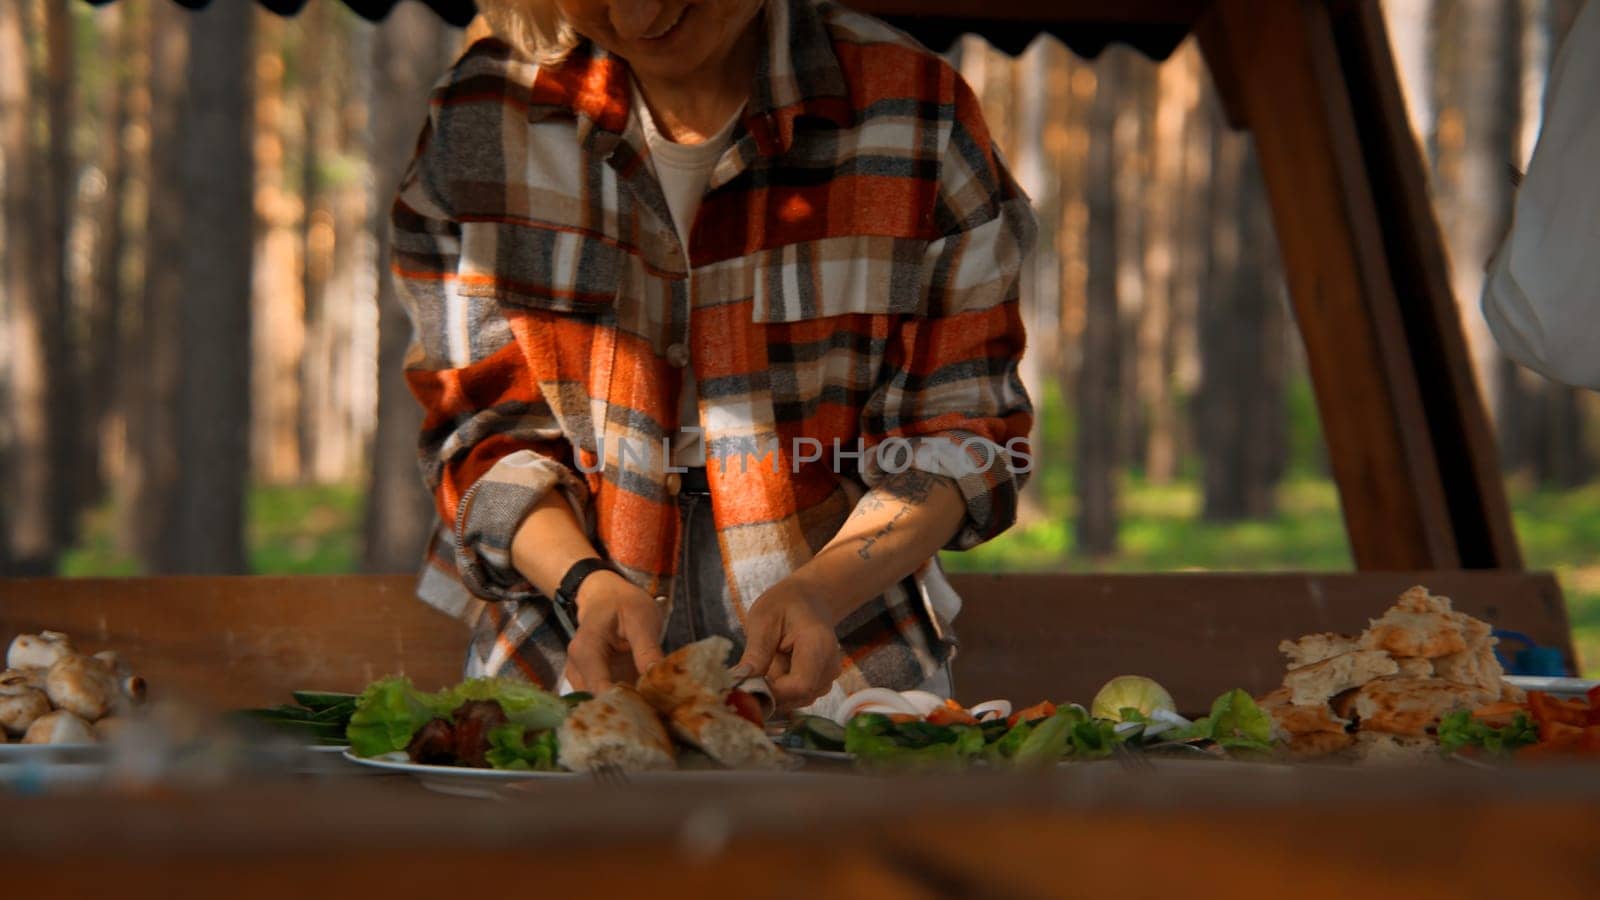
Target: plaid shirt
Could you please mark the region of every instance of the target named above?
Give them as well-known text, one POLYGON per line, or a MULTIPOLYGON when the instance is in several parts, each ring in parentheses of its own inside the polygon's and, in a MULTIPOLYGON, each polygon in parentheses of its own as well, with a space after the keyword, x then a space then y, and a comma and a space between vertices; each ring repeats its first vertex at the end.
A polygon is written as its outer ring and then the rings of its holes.
MULTIPOLYGON (((494 38, 477 42, 435 88, 427 125, 392 212, 395 277, 416 332, 405 368, 410 387, 426 411, 419 453, 442 523, 418 585, 423 600, 474 623, 468 672, 518 671, 535 682, 554 684, 564 666, 564 644, 543 599, 510 564, 511 537, 528 510, 551 490, 563 491, 596 547, 630 579, 654 595, 671 591, 679 534, 675 476, 666 470, 662 448, 679 425, 676 399, 683 364, 697 373, 712 500, 730 597, 741 612, 834 537, 862 493, 905 457, 872 453, 892 437, 933 443, 982 461, 1029 432, 1032 409, 1016 372, 1024 340, 1017 304, 1018 271, 1036 233, 1033 213, 990 140, 975 96, 946 61, 873 18, 813 0, 769 0, 757 82, 694 218, 688 257, 677 236, 631 102, 626 63, 587 42, 559 67, 537 67, 494 38)), ((953 638, 923 584, 929 565, 841 623, 845 688, 914 686, 939 668, 953 638)), ((962 550, 996 535, 1013 521, 1021 474, 998 464, 967 467, 957 480, 968 514, 949 547, 962 550)), ((954 474, 920 451, 913 465, 954 474)))

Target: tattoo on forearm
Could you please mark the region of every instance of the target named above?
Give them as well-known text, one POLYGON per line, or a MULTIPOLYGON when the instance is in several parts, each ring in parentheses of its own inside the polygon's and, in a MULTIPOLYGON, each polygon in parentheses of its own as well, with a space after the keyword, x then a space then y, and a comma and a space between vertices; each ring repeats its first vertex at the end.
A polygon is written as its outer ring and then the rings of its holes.
POLYGON ((902 518, 910 513, 913 507, 904 504, 898 509, 890 520, 882 525, 874 534, 858 539, 863 543, 857 550, 858 556, 864 560, 870 560, 873 546, 894 531, 896 525, 902 518))
POLYGON ((895 530, 897 524, 914 510, 928 501, 937 485, 951 479, 914 469, 888 475, 863 496, 851 514, 852 519, 872 514, 891 507, 895 508, 894 515, 871 535, 858 538, 861 544, 856 551, 862 560, 871 560, 873 547, 895 530))

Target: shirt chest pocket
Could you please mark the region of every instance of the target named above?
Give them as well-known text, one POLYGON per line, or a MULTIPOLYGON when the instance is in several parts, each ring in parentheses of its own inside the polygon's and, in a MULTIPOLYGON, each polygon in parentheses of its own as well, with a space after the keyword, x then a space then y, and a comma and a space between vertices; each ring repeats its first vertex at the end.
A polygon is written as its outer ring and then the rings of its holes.
POLYGON ((559 312, 598 315, 609 311, 616 300, 626 254, 614 244, 574 231, 495 221, 462 222, 461 253, 457 288, 462 295, 490 299, 509 306, 559 312))
POLYGON ((869 235, 851 235, 789 244, 759 252, 746 258, 753 320, 762 323, 793 323, 851 314, 882 316, 915 315, 924 311, 927 274, 924 264, 927 242, 919 240, 869 235))

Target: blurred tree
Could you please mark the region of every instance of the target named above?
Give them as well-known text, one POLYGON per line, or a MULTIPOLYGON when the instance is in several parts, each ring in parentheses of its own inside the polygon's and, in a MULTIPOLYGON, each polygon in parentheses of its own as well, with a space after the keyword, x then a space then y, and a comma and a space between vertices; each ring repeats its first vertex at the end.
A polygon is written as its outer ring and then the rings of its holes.
POLYGON ((1263 184, 1248 134, 1219 129, 1213 131, 1211 249, 1199 315, 1199 344, 1203 376, 1195 404, 1195 432, 1201 457, 1203 517, 1214 522, 1269 517, 1275 512, 1275 490, 1287 459, 1286 350, 1283 297, 1275 243, 1263 184))
POLYGON ((127 372, 139 374, 123 381, 128 393, 124 403, 129 450, 119 503, 118 540, 129 542, 147 573, 176 572, 179 564, 165 553, 174 527, 178 473, 179 306, 183 292, 183 263, 186 253, 183 150, 180 123, 186 93, 185 76, 188 47, 188 13, 170 2, 151 2, 148 7, 147 116, 143 124, 147 139, 145 222, 141 249, 143 280, 137 316, 131 320, 124 358, 127 372))
POLYGON ((251 87, 253 5, 221 2, 189 14, 188 98, 184 108, 183 136, 184 204, 190 226, 185 229, 181 304, 179 401, 177 509, 165 557, 173 569, 199 573, 235 573, 247 569, 244 542, 245 489, 250 475, 249 433, 252 236, 254 231, 251 87))
POLYGON ((414 571, 418 567, 434 520, 433 504, 421 481, 416 448, 421 425, 421 409, 411 396, 403 378, 404 356, 411 337, 411 325, 395 294, 389 272, 388 211, 426 116, 428 89, 459 37, 420 4, 401 4, 377 30, 372 53, 373 79, 371 160, 375 197, 372 231, 378 236, 379 364, 378 414, 371 455, 372 467, 365 512, 363 567, 368 572, 414 571))
POLYGON ((3 230, 4 297, 0 309, 6 316, 8 346, 5 361, 7 417, 0 454, 0 479, 7 501, 0 504, 0 565, 7 574, 23 574, 47 562, 50 551, 47 509, 46 432, 42 417, 43 361, 39 356, 39 323, 31 268, 34 240, 31 190, 33 154, 30 146, 29 53, 24 38, 24 6, 10 1, 0 3, 0 168, 3 173, 3 230))
POLYGON ((97 501, 103 497, 112 463, 105 450, 112 445, 112 421, 117 411, 117 388, 124 313, 124 260, 128 247, 126 217, 130 177, 131 108, 134 102, 134 60, 142 2, 126 0, 100 13, 112 36, 107 61, 111 69, 100 114, 101 151, 100 166, 105 185, 99 204, 92 276, 93 291, 89 304, 86 334, 88 351, 86 404, 90 439, 86 444, 83 479, 86 499, 97 501))
POLYGON ((1116 140, 1122 86, 1128 82, 1130 62, 1123 48, 1112 48, 1096 64, 1094 102, 1089 114, 1089 135, 1085 190, 1088 211, 1087 302, 1083 323, 1077 393, 1078 422, 1075 475, 1078 504, 1074 543, 1079 554, 1102 559, 1116 552, 1118 523, 1117 496, 1120 370, 1121 319, 1118 286, 1119 245, 1116 140))

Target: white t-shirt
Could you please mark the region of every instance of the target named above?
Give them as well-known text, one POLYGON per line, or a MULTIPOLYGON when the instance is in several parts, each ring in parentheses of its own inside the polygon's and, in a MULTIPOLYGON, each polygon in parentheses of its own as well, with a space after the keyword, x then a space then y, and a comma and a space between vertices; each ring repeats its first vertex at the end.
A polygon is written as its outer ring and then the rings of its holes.
MULTIPOLYGON (((736 112, 714 136, 699 144, 674 143, 659 131, 638 87, 633 84, 633 108, 637 111, 653 164, 683 248, 688 254, 690 230, 713 169, 727 146, 742 109, 736 112)), ((703 466, 705 462, 704 436, 699 430, 681 431, 672 440, 672 464, 676 466, 703 466)), ((684 367, 679 402, 680 424, 699 427, 698 388, 692 363, 684 367)))

